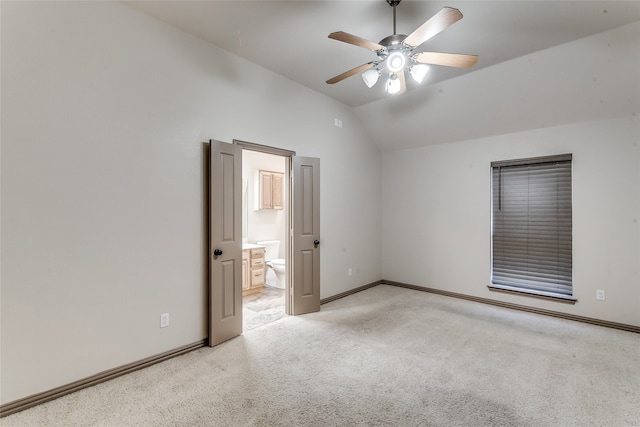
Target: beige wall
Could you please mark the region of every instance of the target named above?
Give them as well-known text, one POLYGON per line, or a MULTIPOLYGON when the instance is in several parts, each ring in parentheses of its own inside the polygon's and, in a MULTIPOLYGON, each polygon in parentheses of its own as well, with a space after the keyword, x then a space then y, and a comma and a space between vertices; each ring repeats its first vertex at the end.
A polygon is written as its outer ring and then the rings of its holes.
POLYGON ((290 149, 301 155, 321 158, 321 212, 322 230, 321 297, 327 297, 380 279, 380 179, 381 155, 361 130, 350 108, 114 2, 2 2, 1 6, 2 95, 1 222, 2 267, 1 276, 1 394, 2 404, 200 340, 207 336, 206 245, 203 141, 237 139, 290 149), (170 312, 170 327, 159 329, 159 315, 170 312), (343 119, 343 129, 334 127, 335 117, 343 119), (355 269, 352 278, 346 275, 348 265, 355 269))
MULTIPOLYGON (((640 23, 635 23, 501 64, 467 75, 460 81, 462 88, 481 88, 487 95, 472 99, 472 104, 485 103, 481 113, 485 129, 504 128, 503 122, 519 115, 516 127, 521 131, 481 138, 464 137, 447 144, 383 153, 383 277, 387 279, 589 317, 640 326, 640 84, 640 23), (573 288, 578 301, 574 306, 488 291, 490 268, 490 161, 573 153, 573 288), (606 301, 598 301, 595 297, 597 288, 606 291, 606 301), (540 73, 532 75, 531 67, 540 73)), ((465 127, 466 108, 461 102, 458 134, 469 131, 465 127)), ((454 117, 450 102, 438 103, 454 117)), ((451 88, 453 82, 443 82, 451 88)))
MULTIPOLYGON (((380 100, 354 109, 363 121, 370 117, 385 117, 381 120, 367 122, 367 128, 383 151, 410 148, 468 140, 541 128, 620 117, 636 112, 640 109, 640 21, 477 70, 459 77, 424 86, 414 91, 407 91, 401 105, 394 105, 393 101, 380 100), (421 123, 422 134, 417 136, 415 123, 421 123)), ((638 10, 640 2, 628 2, 628 7, 638 10)), ((574 2, 577 9, 584 7, 584 2, 574 2)))
POLYGON ((385 202, 383 213, 383 278, 391 280, 583 316, 640 326, 640 279, 638 265, 640 235, 638 231, 640 216, 640 158, 639 151, 640 129, 638 117, 630 117, 563 126, 424 148, 385 153, 383 161, 383 198, 385 202), (532 157, 562 153, 573 153, 573 287, 578 303, 572 305, 492 292, 487 289, 490 278, 490 161, 532 157), (596 301, 596 289, 606 290, 606 301, 596 301))

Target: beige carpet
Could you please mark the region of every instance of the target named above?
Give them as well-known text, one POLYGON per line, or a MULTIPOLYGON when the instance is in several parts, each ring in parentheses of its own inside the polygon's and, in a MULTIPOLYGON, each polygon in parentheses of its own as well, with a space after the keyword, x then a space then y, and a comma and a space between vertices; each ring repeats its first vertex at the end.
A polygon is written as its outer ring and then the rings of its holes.
POLYGON ((3 426, 448 426, 640 426, 640 338, 637 334, 506 309, 410 290, 382 285, 323 306, 321 312, 298 317, 290 316, 251 331, 215 348, 205 348, 2 419, 3 426))

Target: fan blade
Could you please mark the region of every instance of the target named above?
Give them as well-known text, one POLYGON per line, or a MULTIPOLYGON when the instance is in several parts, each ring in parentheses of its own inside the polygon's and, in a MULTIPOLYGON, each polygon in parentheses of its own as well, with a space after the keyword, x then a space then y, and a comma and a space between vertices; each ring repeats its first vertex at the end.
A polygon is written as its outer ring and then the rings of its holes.
POLYGON ((463 16, 458 9, 447 7, 443 7, 443 8, 403 40, 403 44, 414 48, 420 45, 439 33, 462 18, 463 16))
POLYGON ((414 59, 419 63, 438 65, 462 68, 468 68, 476 64, 479 56, 475 55, 459 54, 432 52, 422 52, 415 55, 414 59))
POLYGON ((342 31, 332 32, 334 33, 329 34, 329 38, 347 43, 375 51, 383 50, 385 47, 379 44, 342 31))
POLYGON ((370 62, 365 64, 361 65, 343 73, 332 78, 326 81, 327 84, 334 84, 343 80, 351 76, 374 67, 374 62, 370 62))
POLYGON ((406 85, 405 74, 404 70, 401 70, 397 75, 401 85, 400 91, 396 94, 399 95, 405 92, 406 90, 406 85))

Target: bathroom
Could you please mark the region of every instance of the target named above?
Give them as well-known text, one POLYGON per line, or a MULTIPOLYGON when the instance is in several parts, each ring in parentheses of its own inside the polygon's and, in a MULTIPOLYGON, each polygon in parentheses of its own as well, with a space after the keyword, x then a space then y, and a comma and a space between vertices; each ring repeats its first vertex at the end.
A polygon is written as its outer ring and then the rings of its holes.
POLYGON ((243 230, 243 330, 245 331, 279 319, 285 316, 285 297, 286 269, 285 265, 287 256, 286 245, 287 238, 288 192, 286 176, 290 158, 261 152, 244 149, 242 158, 243 230))

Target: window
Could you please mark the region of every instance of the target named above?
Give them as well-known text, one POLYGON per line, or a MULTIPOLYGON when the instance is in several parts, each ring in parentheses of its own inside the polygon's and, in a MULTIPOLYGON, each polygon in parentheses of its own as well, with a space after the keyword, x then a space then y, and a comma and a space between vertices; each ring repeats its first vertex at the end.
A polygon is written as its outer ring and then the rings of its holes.
POLYGON ((571 154, 509 161, 492 162, 492 273, 490 289, 523 292, 528 294, 572 300, 572 158, 571 154))

